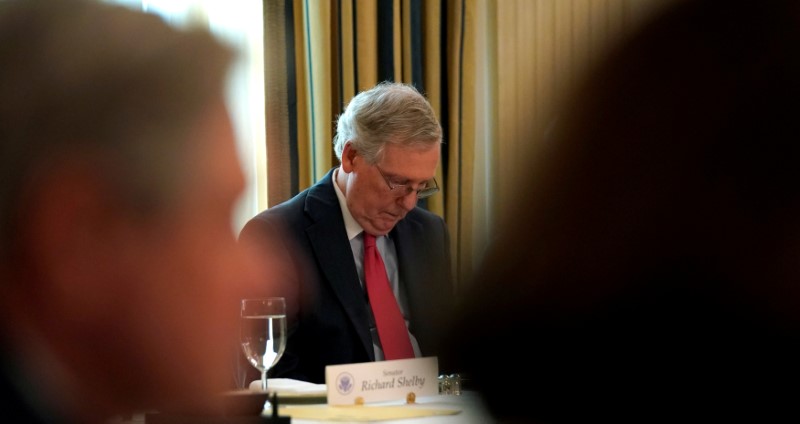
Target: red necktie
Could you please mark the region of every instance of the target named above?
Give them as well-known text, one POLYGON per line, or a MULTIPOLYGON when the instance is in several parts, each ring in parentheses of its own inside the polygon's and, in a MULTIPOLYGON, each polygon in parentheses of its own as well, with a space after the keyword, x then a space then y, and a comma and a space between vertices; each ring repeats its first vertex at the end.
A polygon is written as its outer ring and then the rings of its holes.
POLYGON ((364 232, 364 244, 365 248, 364 263, 364 269, 367 291, 385 358, 386 360, 411 358, 415 357, 404 319, 390 287, 384 264, 376 245, 375 237, 364 232))

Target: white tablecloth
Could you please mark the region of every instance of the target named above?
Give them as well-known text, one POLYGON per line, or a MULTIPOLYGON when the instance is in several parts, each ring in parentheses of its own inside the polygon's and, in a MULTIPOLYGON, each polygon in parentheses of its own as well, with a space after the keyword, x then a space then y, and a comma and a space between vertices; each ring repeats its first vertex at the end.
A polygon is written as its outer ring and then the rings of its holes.
MULTIPOLYGON (((377 423, 400 424, 490 424, 494 422, 487 413, 479 396, 475 392, 465 391, 460 396, 452 395, 441 395, 426 397, 421 397, 416 399, 416 405, 409 405, 409 407, 424 407, 440 409, 460 409, 460 413, 453 415, 438 416, 419 418, 384 421, 374 421, 377 423)), ((334 421, 323 421, 292 418, 292 424, 309 424, 330 423, 334 421)), ((374 405, 404 405, 402 401, 395 402, 383 402, 374 405)))
MULTIPOLYGON (((488 414, 483 403, 477 393, 469 391, 463 391, 461 395, 440 395, 416 398, 416 405, 408 405, 409 408, 417 407, 439 409, 456 409, 461 410, 458 414, 406 419, 379 421, 371 421, 378 424, 491 424, 495 422, 488 414)), ((283 381, 279 383, 276 381, 272 388, 276 389, 280 387, 289 392, 296 391, 305 392, 318 390, 320 387, 313 387, 308 383, 298 386, 292 384, 288 381, 283 381)), ((144 413, 126 417, 121 417, 109 421, 109 424, 146 424, 144 413)), ((341 423, 344 421, 324 421, 292 418, 291 423, 298 424, 341 423)), ((371 404, 374 405, 405 405, 404 400, 371 404)), ((270 411, 264 411, 264 415, 268 415, 270 411)))

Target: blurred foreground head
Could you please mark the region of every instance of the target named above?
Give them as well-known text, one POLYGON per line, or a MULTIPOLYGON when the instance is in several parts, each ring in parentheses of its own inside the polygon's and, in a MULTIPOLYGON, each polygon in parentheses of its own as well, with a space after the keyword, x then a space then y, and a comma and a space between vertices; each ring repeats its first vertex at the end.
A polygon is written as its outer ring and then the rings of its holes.
POLYGON ((13 394, 0 400, 4 410, 36 411, 46 423, 63 417, 78 422, 100 421, 116 414, 151 408, 183 408, 231 385, 230 349, 237 334, 237 284, 251 277, 251 265, 236 242, 230 216, 244 183, 223 98, 224 84, 232 53, 204 32, 179 32, 156 17, 89 1, 0 1, 0 282, 0 392, 13 394))
POLYGON ((484 393, 494 413, 509 421, 573 422, 686 420, 789 413, 799 415, 791 388, 800 376, 800 131, 800 49, 800 3, 793 1, 697 1, 679 1, 624 42, 588 77, 560 118, 558 134, 538 151, 510 217, 501 221, 500 239, 494 244, 464 304, 453 347, 473 385, 484 393))

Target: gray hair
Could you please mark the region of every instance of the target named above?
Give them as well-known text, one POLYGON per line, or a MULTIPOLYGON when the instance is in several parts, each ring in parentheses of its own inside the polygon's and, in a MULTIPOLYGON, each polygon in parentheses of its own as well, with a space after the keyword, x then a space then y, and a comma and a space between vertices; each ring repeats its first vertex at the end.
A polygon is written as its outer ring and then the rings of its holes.
POLYGON ((0 241, 0 260, 9 252, 20 212, 18 205, 27 185, 52 164, 69 154, 89 161, 114 185, 122 200, 137 208, 151 208, 165 206, 181 182, 185 169, 181 162, 190 148, 190 129, 197 124, 213 99, 222 95, 233 52, 204 31, 180 31, 170 27, 156 16, 93 1, 65 0, 0 1, 0 241))
POLYGON ((370 163, 378 162, 386 142, 405 146, 426 148, 442 142, 442 129, 433 109, 425 97, 410 84, 383 82, 368 90, 361 92, 350 101, 345 110, 338 118, 336 135, 333 141, 335 153, 341 162, 345 143, 351 142, 356 150, 370 163))

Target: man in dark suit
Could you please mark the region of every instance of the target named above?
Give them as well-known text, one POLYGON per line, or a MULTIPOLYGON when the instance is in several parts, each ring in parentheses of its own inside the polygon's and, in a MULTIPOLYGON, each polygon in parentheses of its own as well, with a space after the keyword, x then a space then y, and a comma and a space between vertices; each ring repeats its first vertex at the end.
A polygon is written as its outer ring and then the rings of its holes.
POLYGON ((375 236, 377 246, 386 265, 387 274, 407 327, 415 357, 435 356, 442 329, 451 309, 453 288, 450 271, 449 234, 443 218, 417 206, 417 200, 434 194, 439 190, 434 175, 439 161, 442 130, 428 101, 413 86, 397 83, 382 83, 353 98, 339 120, 333 147, 342 164, 329 172, 317 183, 288 201, 262 212, 247 223, 239 240, 254 242, 286 266, 278 281, 264 281, 265 285, 283 287, 281 294, 288 298, 289 335, 286 352, 269 375, 323 383, 326 365, 366 362, 385 359, 381 338, 377 331, 364 280, 364 232, 375 236))

